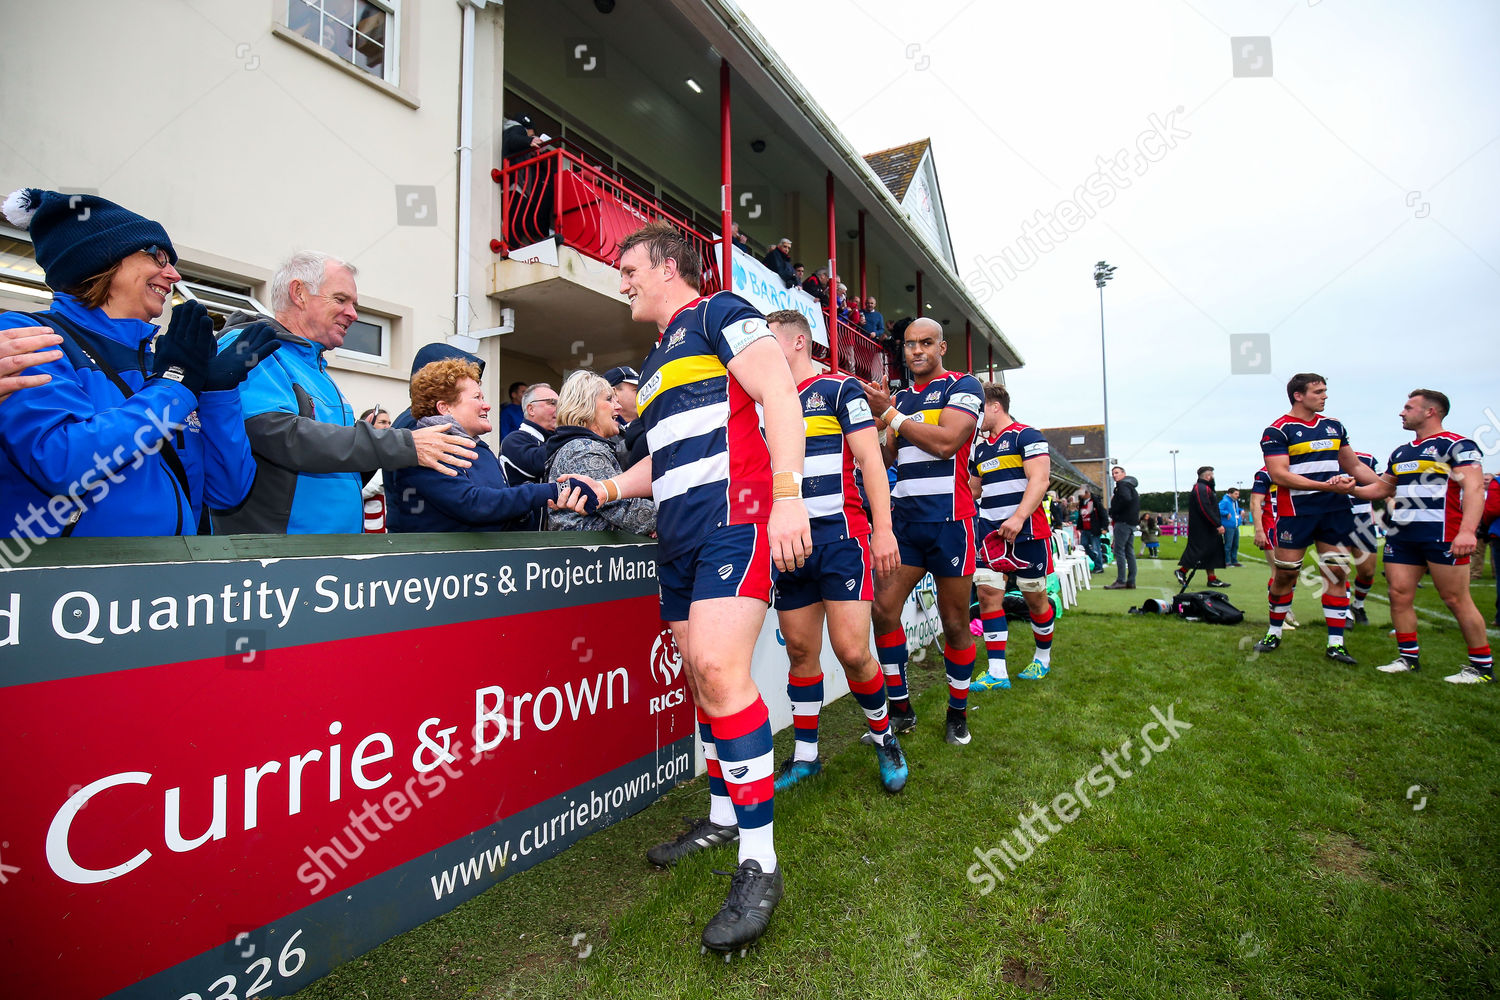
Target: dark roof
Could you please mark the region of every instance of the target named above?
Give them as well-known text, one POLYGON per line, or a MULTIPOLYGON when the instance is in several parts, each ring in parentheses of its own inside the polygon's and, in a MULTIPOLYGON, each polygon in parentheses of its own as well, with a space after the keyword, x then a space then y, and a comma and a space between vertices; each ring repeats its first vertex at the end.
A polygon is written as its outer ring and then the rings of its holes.
POLYGON ((1104 426, 1100 425, 1082 425, 1039 429, 1051 446, 1054 455, 1060 455, 1075 462, 1095 460, 1100 461, 1105 460, 1103 436, 1104 426), (1083 442, 1074 443, 1073 438, 1082 436, 1083 442))
POLYGON ((914 177, 917 168, 930 145, 930 139, 925 138, 910 143, 866 155, 864 159, 899 203, 904 197, 914 177))

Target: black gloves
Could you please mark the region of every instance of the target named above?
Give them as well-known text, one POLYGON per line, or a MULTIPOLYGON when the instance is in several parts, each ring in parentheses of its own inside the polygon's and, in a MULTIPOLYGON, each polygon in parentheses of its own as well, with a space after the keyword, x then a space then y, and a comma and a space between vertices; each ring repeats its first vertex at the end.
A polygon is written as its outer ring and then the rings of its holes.
POLYGON ((209 362, 204 391, 225 391, 234 389, 244 381, 252 368, 282 346, 272 325, 264 322, 257 322, 243 329, 232 345, 216 356, 209 362))
POLYGON ((153 375, 180 383, 196 396, 202 393, 209 371, 209 367, 216 354, 216 342, 211 318, 202 304, 194 300, 188 300, 173 309, 167 332, 156 339, 153 363, 153 375))

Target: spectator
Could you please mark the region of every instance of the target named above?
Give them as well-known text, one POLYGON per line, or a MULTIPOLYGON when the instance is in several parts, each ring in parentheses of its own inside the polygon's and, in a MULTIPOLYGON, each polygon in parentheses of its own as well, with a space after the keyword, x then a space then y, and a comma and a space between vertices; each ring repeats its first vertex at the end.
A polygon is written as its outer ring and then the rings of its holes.
POLYGON ((767 253, 762 262, 780 277, 787 288, 791 288, 799 283, 790 256, 793 243, 790 237, 783 236, 767 253))
POLYGON ((1144 549, 1144 556, 1150 558, 1159 558, 1159 548, 1160 526, 1158 518, 1152 512, 1142 515, 1140 523, 1142 544, 1144 549))
MULTIPOLYGON (((612 440, 621 434, 617 419, 621 409, 615 391, 605 379, 589 371, 576 371, 564 382, 558 405, 558 430, 547 443, 548 456, 546 472, 549 479, 572 474, 600 482, 618 476, 622 470, 612 440)), ((640 535, 649 535, 655 532, 655 505, 649 498, 629 498, 601 504, 595 512, 587 514, 563 510, 551 516, 549 526, 553 530, 621 530, 640 535)))
POLYGON ((636 370, 628 366, 619 366, 606 372, 604 378, 615 391, 617 401, 620 405, 620 412, 616 419, 621 427, 621 434, 614 439, 622 468, 626 469, 649 456, 649 451, 644 432, 644 424, 640 421, 637 406, 639 375, 636 370))
POLYGON ((1229 567, 1239 567, 1238 554, 1239 527, 1243 522, 1242 512, 1239 503, 1240 492, 1238 488, 1230 488, 1219 502, 1219 512, 1224 531, 1225 565, 1229 567))
POLYGON ((864 331, 877 340, 883 338, 885 334, 885 320, 882 314, 877 311, 877 302, 874 296, 866 298, 864 317, 864 331))
POLYGON ((1079 526, 1082 544, 1091 561, 1091 573, 1102 573, 1104 566, 1104 558, 1101 542, 1106 526, 1107 518, 1102 499, 1095 490, 1090 489, 1083 497, 1079 506, 1079 526))
POLYGON ((52 349, 63 341, 61 337, 46 327, 19 327, 0 331, 0 403, 19 389, 46 384, 52 376, 44 372, 27 375, 15 374, 26 369, 62 359, 63 351, 52 349))
POLYGON ((816 270, 813 275, 804 281, 802 287, 826 308, 828 301, 828 287, 829 271, 827 267, 821 267, 816 270))
POLYGON ((537 135, 530 115, 523 114, 514 119, 505 120, 502 131, 502 157, 506 167, 506 209, 510 249, 535 243, 547 238, 553 231, 555 157, 542 159, 545 140, 537 135))
MULTIPOLYGON (((1477 533, 1478 546, 1470 559, 1469 569, 1471 582, 1482 578, 1487 550, 1486 537, 1491 524, 1490 517, 1487 511, 1482 514, 1477 533)), ((1495 477, 1490 473, 1482 471, 1482 482, 1487 504, 1491 489, 1491 484, 1495 477)), ((1497 568, 1492 565, 1492 578, 1497 568)), ((1500 601, 1500 593, 1497 593, 1497 601, 1500 601)))
POLYGON ((535 510, 556 504, 582 511, 588 489, 551 482, 507 486, 497 458, 480 436, 494 429, 488 417, 491 408, 480 387, 478 366, 449 358, 424 367, 411 380, 412 412, 419 430, 447 427, 467 440, 477 456, 467 469, 452 477, 427 468, 403 468, 396 471, 391 530, 400 532, 505 531, 535 510))
POLYGON ((731 222, 731 228, 730 232, 732 245, 747 254, 751 253, 750 243, 748 237, 740 231, 738 222, 731 222))
MULTIPOLYGON (((365 482, 361 494, 363 501, 364 523, 364 533, 386 533, 386 525, 383 470, 376 470, 369 480, 365 482)), ((367 410, 360 417, 361 421, 368 423, 377 429, 389 428, 392 423, 389 413, 378 405, 367 410)))
MULTIPOLYGON (((513 487, 542 481, 545 474, 546 442, 557 427, 556 409, 558 396, 549 384, 537 383, 528 387, 521 401, 525 418, 519 428, 501 439, 500 464, 506 484, 513 487)), ((526 516, 507 526, 505 530, 526 531, 540 530, 542 526, 541 510, 528 511, 526 516)))
POLYGON ((804 264, 800 262, 795 262, 793 267, 795 282, 797 286, 801 286, 806 279, 805 268, 804 264))
POLYGON ((1116 466, 1110 471, 1116 487, 1109 508, 1109 514, 1113 522, 1113 548, 1116 562, 1117 580, 1104 589, 1135 589, 1137 564, 1134 543, 1134 533, 1140 517, 1140 503, 1137 478, 1126 475, 1124 467, 1116 466))
POLYGON ((1228 583, 1218 579, 1214 570, 1225 566, 1225 550, 1223 539, 1226 530, 1221 520, 1218 507, 1214 500, 1214 469, 1205 465, 1197 470, 1197 478, 1190 492, 1188 504, 1188 533, 1187 542, 1175 573, 1177 580, 1184 588, 1187 584, 1186 569, 1206 569, 1208 573, 1207 585, 1211 587, 1229 587, 1228 583))
MULTIPOLYGON (((485 362, 477 356, 445 343, 439 342, 424 345, 417 350, 411 368, 412 377, 422 368, 434 361, 452 358, 474 363, 483 375, 485 368, 485 362)), ((416 423, 408 406, 390 421, 389 426, 409 431, 415 429, 416 423)), ((394 483, 394 470, 386 467, 379 471, 383 484, 394 483)))
POLYGON ((163 226, 102 198, 29 188, 13 192, 3 203, 7 222, 29 232, 37 261, 54 293, 51 308, 37 315, 9 312, 0 317, 0 327, 11 332, 0 343, 37 349, 60 345, 37 356, 20 392, 5 401, 0 426, 0 530, 18 541, 56 537, 182 535, 198 534, 204 508, 232 508, 244 500, 255 477, 255 465, 239 411, 238 387, 255 365, 279 349, 273 333, 263 324, 246 331, 242 349, 216 356, 211 318, 201 304, 191 299, 175 307, 165 335, 151 322, 160 317, 178 279, 176 252, 163 226))
POLYGON ((501 406, 499 428, 501 442, 520 427, 525 417, 523 398, 529 386, 526 382, 516 381, 511 383, 507 391, 508 402, 501 406))
MULTIPOLYGON (((215 533, 356 534, 363 532, 361 491, 365 479, 376 470, 422 465, 449 477, 475 457, 464 438, 436 428, 380 429, 353 418, 352 409, 327 370, 323 353, 342 345, 347 327, 358 318, 354 266, 325 253, 300 251, 282 264, 271 280, 271 298, 276 320, 270 323, 282 348, 268 362, 256 367, 240 392, 240 405, 257 468, 251 495, 234 510, 213 513, 215 533)), ((220 355, 237 351, 259 325, 244 327, 242 313, 229 319, 220 342, 220 355)))

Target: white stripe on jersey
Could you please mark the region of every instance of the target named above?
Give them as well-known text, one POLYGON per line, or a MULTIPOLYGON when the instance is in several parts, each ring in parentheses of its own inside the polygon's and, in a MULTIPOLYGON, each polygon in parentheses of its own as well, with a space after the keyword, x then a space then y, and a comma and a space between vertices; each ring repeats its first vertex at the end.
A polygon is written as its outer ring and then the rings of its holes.
POLYGON ((652 486, 654 502, 659 506, 669 500, 684 494, 694 487, 714 482, 727 481, 729 477, 729 453, 725 450, 712 455, 669 469, 659 478, 654 480, 652 486))
POLYGON ((649 451, 656 452, 675 442, 702 435, 727 426, 729 407, 727 400, 686 410, 659 420, 647 433, 649 451))
MULTIPOLYGON (((842 448, 838 451, 829 454, 813 455, 807 455, 804 460, 804 479, 817 476, 840 475, 843 469, 843 453, 842 448)), ((841 491, 837 496, 842 497, 841 491)))
MULTIPOLYGON (((915 445, 902 443, 897 452, 897 464, 903 464, 911 462, 952 461, 952 459, 943 459, 915 445)), ((952 476, 945 476, 945 480, 952 480, 952 476)))
POLYGON ((894 497, 907 497, 923 495, 951 495, 954 490, 954 481, 952 477, 929 477, 913 480, 904 480, 897 483, 890 494, 894 497))
POLYGON ((1420 522, 1443 522, 1445 518, 1445 511, 1440 508, 1417 508, 1419 509, 1392 507, 1390 515, 1393 524, 1399 525, 1420 522))

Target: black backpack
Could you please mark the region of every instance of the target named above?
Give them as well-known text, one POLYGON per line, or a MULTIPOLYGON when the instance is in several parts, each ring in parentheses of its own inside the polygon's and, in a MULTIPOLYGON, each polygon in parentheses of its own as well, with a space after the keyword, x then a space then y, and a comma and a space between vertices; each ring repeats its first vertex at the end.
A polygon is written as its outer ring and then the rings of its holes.
POLYGON ((1140 609, 1130 609, 1135 613, 1158 614, 1174 614, 1190 621, 1200 621, 1213 624, 1236 625, 1243 621, 1244 613, 1228 601, 1222 594, 1211 591, 1182 592, 1161 602, 1153 599, 1145 601, 1140 609))

